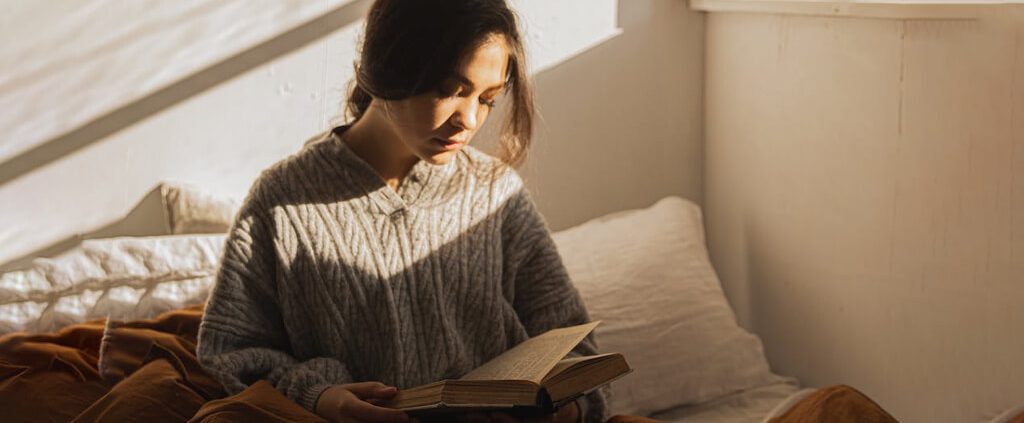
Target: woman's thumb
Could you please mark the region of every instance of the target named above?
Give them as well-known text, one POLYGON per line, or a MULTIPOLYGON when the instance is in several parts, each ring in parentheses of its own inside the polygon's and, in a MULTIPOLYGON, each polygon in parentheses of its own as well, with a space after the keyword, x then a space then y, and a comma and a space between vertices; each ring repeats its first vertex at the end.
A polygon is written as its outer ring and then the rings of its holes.
POLYGON ((360 383, 349 384, 349 390, 359 398, 363 400, 374 398, 389 398, 397 394, 397 388, 378 382, 360 382, 360 383))

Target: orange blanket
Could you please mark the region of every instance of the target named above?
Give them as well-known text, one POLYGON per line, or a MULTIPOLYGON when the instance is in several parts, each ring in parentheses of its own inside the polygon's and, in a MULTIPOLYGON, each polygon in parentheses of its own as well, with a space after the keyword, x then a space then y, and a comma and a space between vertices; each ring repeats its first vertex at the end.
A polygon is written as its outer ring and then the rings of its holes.
POLYGON ((196 336, 202 313, 201 305, 163 314, 152 320, 123 323, 111 322, 97 321, 74 325, 52 334, 37 335, 11 334, 0 338, 0 409, 5 410, 5 421, 20 422, 56 421, 108 422, 143 421, 148 423, 193 421, 200 422, 237 421, 243 418, 269 422, 324 422, 320 418, 287 399, 266 382, 257 383, 242 393, 226 398, 221 385, 202 370, 195 355, 196 336))
MULTIPOLYGON (((324 422, 320 418, 286 398, 265 381, 258 382, 239 394, 227 397, 220 384, 202 370, 195 355, 196 337, 202 314, 202 306, 195 306, 164 314, 151 320, 133 322, 97 321, 69 326, 55 333, 39 335, 11 334, 0 338, 0 410, 4 410, 4 422, 70 421, 207 422, 257 421, 264 422, 324 422)), ((771 423, 812 422, 892 422, 896 421, 868 398, 850 387, 839 386, 820 389, 771 423)), ((643 417, 615 416, 609 423, 654 422, 643 417)))

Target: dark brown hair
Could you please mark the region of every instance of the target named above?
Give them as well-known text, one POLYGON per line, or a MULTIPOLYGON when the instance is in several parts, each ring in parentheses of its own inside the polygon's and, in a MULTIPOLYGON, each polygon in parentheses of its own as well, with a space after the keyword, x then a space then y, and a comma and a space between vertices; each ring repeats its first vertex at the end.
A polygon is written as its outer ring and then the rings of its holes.
POLYGON ((501 132, 502 161, 514 167, 524 160, 532 135, 532 122, 534 111, 532 91, 526 75, 525 55, 515 16, 503 0, 376 0, 369 11, 353 85, 346 107, 347 115, 354 122, 362 117, 374 97, 387 100, 400 100, 432 90, 437 90, 442 81, 453 73, 460 59, 489 36, 499 34, 503 36, 509 49, 509 62, 505 88, 511 100, 511 110, 501 132))

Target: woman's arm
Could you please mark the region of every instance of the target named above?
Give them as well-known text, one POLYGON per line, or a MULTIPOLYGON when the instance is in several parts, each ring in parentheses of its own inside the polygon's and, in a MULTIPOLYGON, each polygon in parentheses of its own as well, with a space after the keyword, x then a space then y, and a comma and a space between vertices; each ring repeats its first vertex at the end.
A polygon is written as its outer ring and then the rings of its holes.
POLYGON ((335 358, 323 357, 300 361, 293 357, 279 307, 276 282, 277 264, 270 214, 262 195, 260 178, 254 186, 228 234, 215 285, 207 304, 199 333, 197 355, 204 368, 220 381, 229 393, 234 394, 246 388, 257 380, 266 379, 288 397, 309 410, 314 411, 317 399, 324 390, 335 384, 353 382, 345 365, 335 358))

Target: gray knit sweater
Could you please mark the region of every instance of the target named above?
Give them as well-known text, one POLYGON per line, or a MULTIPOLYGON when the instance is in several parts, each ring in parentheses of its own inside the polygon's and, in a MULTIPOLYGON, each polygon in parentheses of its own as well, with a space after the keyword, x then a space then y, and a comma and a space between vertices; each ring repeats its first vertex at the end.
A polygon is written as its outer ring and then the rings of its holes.
MULTIPOLYGON (((419 161, 395 191, 333 132, 263 172, 252 187, 228 235, 221 265, 200 329, 197 354, 202 365, 233 394, 264 378, 291 399, 312 411, 321 392, 332 384, 376 380, 402 389, 462 375, 522 341, 550 329, 588 322, 587 312, 562 263, 544 220, 535 208, 517 173, 494 158, 467 145, 445 166, 419 161)), ((604 397, 598 390, 579 401, 587 422, 606 419, 604 397)), ((579 345, 571 355, 597 353, 592 335, 579 345)))

